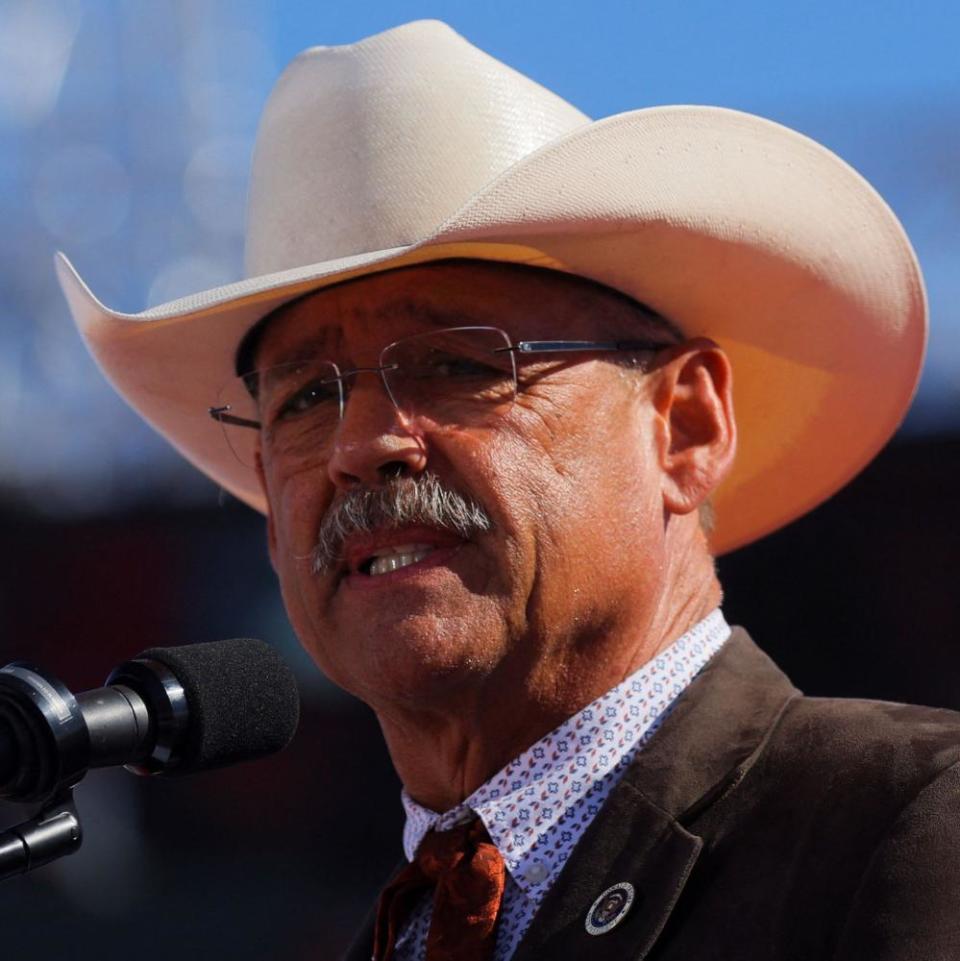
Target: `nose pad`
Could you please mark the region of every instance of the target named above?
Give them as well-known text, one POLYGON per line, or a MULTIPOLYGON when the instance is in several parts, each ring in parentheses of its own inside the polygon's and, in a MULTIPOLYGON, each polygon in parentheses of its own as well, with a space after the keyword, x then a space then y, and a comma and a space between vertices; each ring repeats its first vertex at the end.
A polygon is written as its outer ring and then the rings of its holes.
MULTIPOLYGON (((424 437, 416 428, 414 421, 399 410, 388 393, 381 377, 367 377, 362 380, 357 379, 349 390, 345 391, 343 413, 335 435, 327 468, 331 480, 338 488, 347 489, 362 484, 366 486, 379 486, 394 477, 415 475, 426 469, 427 455, 424 437)), ((368 374, 373 372, 365 370, 358 373, 368 374)))

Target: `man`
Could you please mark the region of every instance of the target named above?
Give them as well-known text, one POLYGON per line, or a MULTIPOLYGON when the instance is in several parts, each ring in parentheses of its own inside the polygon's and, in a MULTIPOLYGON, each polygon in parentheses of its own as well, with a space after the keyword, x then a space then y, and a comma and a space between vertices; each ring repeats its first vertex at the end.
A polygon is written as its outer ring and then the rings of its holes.
POLYGON ((327 674, 375 709, 405 791, 405 854, 350 958, 951 958, 959 956, 960 718, 951 713, 896 705, 804 699, 741 630, 725 625, 712 557, 781 526, 834 492, 879 449, 904 413, 917 379, 926 328, 922 281, 910 246, 892 213, 858 176, 824 148, 765 120, 714 108, 642 109, 597 123, 435 23, 413 23, 346 48, 317 48, 299 57, 280 80, 260 124, 251 185, 247 280, 129 317, 99 305, 63 259, 57 268, 80 329, 115 386, 194 463, 267 516, 271 556, 296 634, 327 674))

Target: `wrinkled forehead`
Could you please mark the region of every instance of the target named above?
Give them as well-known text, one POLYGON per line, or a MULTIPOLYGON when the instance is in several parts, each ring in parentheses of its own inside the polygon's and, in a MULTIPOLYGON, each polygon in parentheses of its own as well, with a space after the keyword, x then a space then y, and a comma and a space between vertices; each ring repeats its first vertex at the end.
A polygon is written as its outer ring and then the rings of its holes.
POLYGON ((375 353, 396 339, 429 329, 473 324, 500 327, 513 337, 539 338, 615 336, 638 336, 638 323, 647 329, 664 327, 679 340, 679 332, 648 307, 594 281, 549 269, 513 264, 464 260, 450 260, 395 269, 348 280, 304 295, 267 315, 244 336, 236 355, 237 374, 322 353, 332 359, 360 350, 375 353))
POLYGON ((324 290, 301 298, 266 318, 260 329, 248 362, 249 370, 302 361, 311 357, 321 356, 336 361, 348 360, 357 351, 376 353, 391 341, 429 326, 441 328, 455 325, 457 315, 449 311, 430 309, 413 298, 385 298, 367 295, 353 303, 352 296, 348 302, 334 290, 324 290))

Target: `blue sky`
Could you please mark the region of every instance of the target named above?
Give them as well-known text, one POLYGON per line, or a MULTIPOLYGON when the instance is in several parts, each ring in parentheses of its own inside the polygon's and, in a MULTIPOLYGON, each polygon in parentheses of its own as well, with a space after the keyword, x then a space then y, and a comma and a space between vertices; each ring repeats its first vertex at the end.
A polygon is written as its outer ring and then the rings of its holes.
POLYGON ((588 112, 601 115, 649 103, 711 102, 743 108, 795 98, 828 102, 843 98, 938 96, 955 100, 960 92, 960 6, 954 2, 791 2, 625 2, 567 3, 441 0, 431 3, 401 1, 388 3, 274 3, 277 54, 284 61, 310 43, 346 43, 413 18, 436 17, 447 21, 476 44, 568 97, 588 112))

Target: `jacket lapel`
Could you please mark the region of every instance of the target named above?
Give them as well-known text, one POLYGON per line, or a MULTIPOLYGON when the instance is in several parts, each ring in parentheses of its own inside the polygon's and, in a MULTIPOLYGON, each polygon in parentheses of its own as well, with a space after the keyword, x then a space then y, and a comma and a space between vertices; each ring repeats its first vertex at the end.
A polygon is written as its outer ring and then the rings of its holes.
POLYGON ((703 847, 703 840, 685 827, 708 806, 734 789, 753 763, 787 703, 800 693, 739 627, 688 689, 647 746, 642 750, 576 848, 555 885, 545 899, 514 956, 514 961, 628 958, 637 961, 646 957, 666 924, 703 847), (634 888, 634 901, 620 923, 601 934, 589 934, 585 923, 592 906, 602 893, 626 882, 634 888))
POLYGON ((514 961, 549 958, 553 961, 644 957, 654 942, 675 903, 698 856, 703 842, 633 789, 617 790, 610 798, 589 831, 580 842, 562 874, 541 907, 514 956, 514 961), (599 895, 625 881, 633 886, 635 899, 623 922, 604 934, 592 935, 586 931, 587 915, 599 895))

